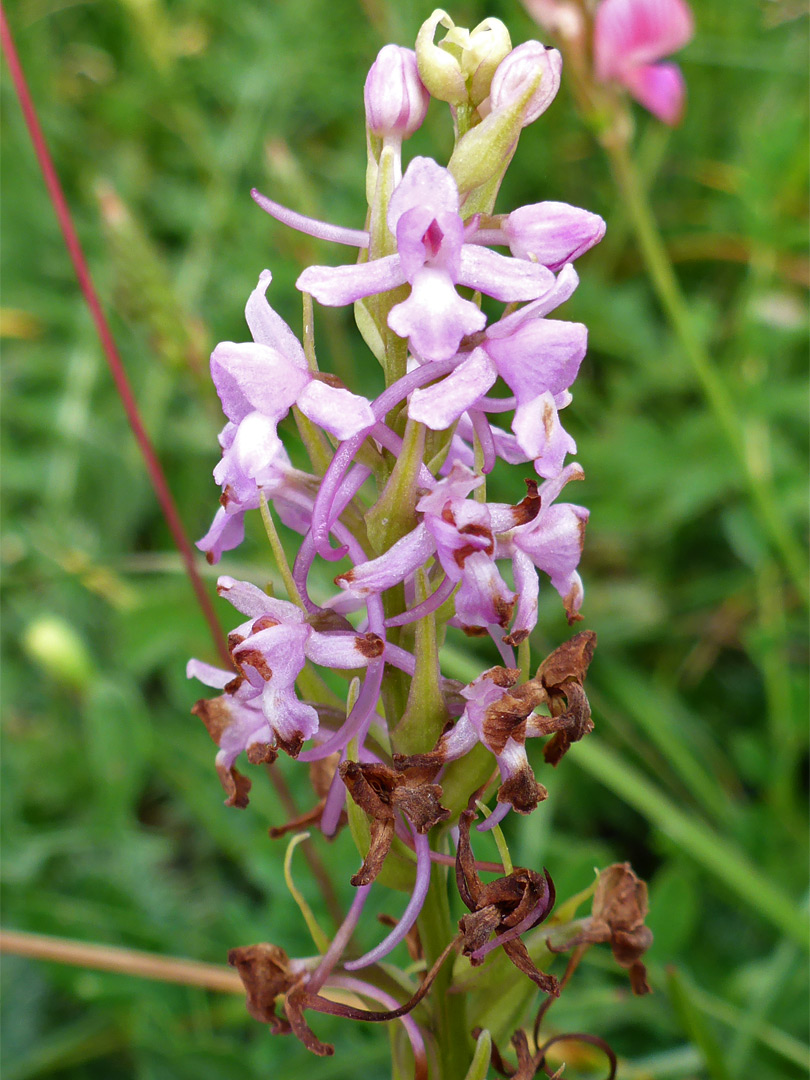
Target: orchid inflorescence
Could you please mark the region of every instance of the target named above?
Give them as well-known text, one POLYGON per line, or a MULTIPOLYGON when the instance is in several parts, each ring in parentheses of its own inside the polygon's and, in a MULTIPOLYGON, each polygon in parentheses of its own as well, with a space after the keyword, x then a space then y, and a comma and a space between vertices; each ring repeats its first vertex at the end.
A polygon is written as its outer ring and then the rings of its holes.
MULTIPOLYGON (((626 864, 610 867, 593 885, 594 915, 573 920, 580 896, 542 930, 529 933, 552 914, 556 892, 549 872, 512 866, 498 826, 508 813, 532 814, 547 795, 528 761, 526 739, 547 736, 542 755, 552 766, 594 726, 583 686, 596 635, 583 630, 553 651, 531 675, 529 637, 537 622, 541 576, 558 592, 570 623, 579 621, 584 589, 577 570, 589 511, 560 497, 583 470, 565 459, 577 449, 560 420, 586 350, 586 326, 550 317, 579 283, 573 261, 601 240, 606 225, 596 213, 550 200, 496 215, 494 201, 523 129, 551 105, 561 77, 561 54, 532 40, 513 49, 507 28, 494 18, 467 32, 437 10, 419 31, 415 51, 387 44, 371 68, 365 85, 368 213, 364 229, 341 228, 303 216, 254 191, 256 204, 292 229, 357 250, 355 262, 309 267, 298 278, 307 325, 303 344, 267 301, 271 272, 263 270, 245 308, 252 342, 218 344, 211 357, 212 377, 226 417, 215 479, 222 488, 221 505, 200 546, 212 564, 243 541, 245 513, 260 509, 287 588, 287 601, 226 575, 217 590, 243 617, 228 637, 232 671, 191 660, 187 673, 222 693, 193 707, 218 746, 216 766, 230 806, 246 807, 252 783, 235 761, 272 765, 280 752, 309 765, 318 806, 303 818, 270 830, 276 836, 307 822, 330 838, 348 820, 361 857, 354 901, 334 940, 314 959, 291 959, 279 945, 261 944, 231 950, 253 1016, 280 1032, 292 1031, 316 1054, 332 1053, 303 1019, 307 1009, 373 1022, 400 1018, 413 1052, 414 1076, 463 1076, 468 1070, 474 1028, 489 1040, 486 1006, 464 1012, 482 977, 506 1000, 515 987, 514 966, 553 1000, 561 985, 542 969, 556 954, 606 940, 631 973, 633 990, 645 993, 646 889, 626 864), (385 376, 385 389, 370 401, 318 367, 311 329, 311 298, 328 307, 353 304, 357 328, 385 376), (349 947, 369 891, 376 881, 409 893, 404 913, 380 943, 359 958, 349 947), (449 626, 489 640, 499 662, 465 685, 442 675, 439 652, 449 626), (402 142, 420 128, 432 97, 450 105, 456 142, 447 166, 417 155, 403 169, 402 142), (512 503, 488 501, 485 482, 499 458, 509 464, 532 463, 535 473, 512 503), (476 861, 471 838, 478 807, 486 812, 476 831, 494 830, 503 857, 499 865, 476 861), (310 473, 292 466, 278 427, 291 411, 310 461, 310 473), (393 979, 377 966, 403 941, 424 977, 393 979), (449 865, 466 912, 455 929, 442 909, 449 865), (286 565, 272 513, 302 538, 293 566, 286 565), (316 668, 344 672, 350 689, 340 707, 316 668), (338 570, 331 596, 313 582, 312 567, 326 563, 338 570), (453 1007, 431 1011, 426 995, 436 979, 453 1007), (492 318, 482 310, 482 293, 504 307, 492 318), (384 1007, 376 1013, 358 1006, 364 998, 384 1007), (448 1049, 453 1021, 462 1041, 448 1049)), ((521 1078, 544 1067, 544 1047, 521 1030, 515 1036, 521 1078)))

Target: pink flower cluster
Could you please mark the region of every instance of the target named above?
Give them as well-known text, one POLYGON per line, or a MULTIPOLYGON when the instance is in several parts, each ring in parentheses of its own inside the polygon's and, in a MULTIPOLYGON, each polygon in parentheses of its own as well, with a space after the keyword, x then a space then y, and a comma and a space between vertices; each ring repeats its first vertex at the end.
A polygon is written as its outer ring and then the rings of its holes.
MULTIPOLYGON (((370 175, 368 229, 344 228, 309 219, 253 191, 257 205, 290 227, 359 251, 355 262, 304 269, 296 286, 324 306, 356 305, 360 328, 386 372, 386 389, 371 401, 320 370, 267 300, 271 272, 263 271, 245 306, 251 341, 219 343, 211 355, 211 375, 227 421, 219 437, 222 455, 213 475, 223 490, 216 516, 199 546, 213 564, 243 541, 245 514, 266 500, 284 524, 302 537, 292 570, 295 594, 286 602, 225 575, 218 590, 244 618, 229 636, 232 672, 191 660, 187 673, 223 693, 194 707, 218 745, 217 766, 230 805, 246 806, 250 782, 234 765, 242 752, 251 763, 273 763, 280 750, 304 762, 333 762, 319 823, 327 835, 338 827, 348 794, 372 819, 371 845, 357 882, 368 888, 396 835, 416 853, 415 885, 406 912, 384 942, 346 970, 376 962, 408 934, 424 901, 434 856, 426 834, 463 808, 440 807, 442 770, 482 745, 502 778, 493 824, 511 809, 528 814, 543 795, 526 760, 525 737, 569 730, 573 712, 531 721, 533 708, 556 702, 550 683, 537 682, 529 696, 515 693, 519 650, 537 624, 540 583, 547 578, 560 597, 570 622, 577 620, 584 593, 578 571, 588 510, 561 498, 568 484, 583 477, 580 465, 566 462, 577 446, 560 421, 588 345, 585 325, 552 317, 578 286, 574 261, 600 241, 606 227, 597 213, 547 200, 494 214, 494 195, 522 130, 549 106, 559 85, 561 56, 533 41, 513 50, 491 19, 452 51, 440 50, 424 35, 418 52, 386 45, 370 70, 365 89, 370 175), (422 621, 490 638, 500 663, 465 687, 440 679, 450 728, 412 760, 397 754, 395 729, 401 717, 384 713, 380 692, 391 671, 414 677, 418 666, 412 626, 422 621), (402 144, 424 121, 429 95, 448 95, 457 127, 456 149, 448 166, 416 156, 402 169, 402 144), (364 524, 375 518, 365 493, 376 460, 377 499, 388 498, 388 484, 410 469, 403 487, 412 523, 380 547, 364 524), (345 711, 300 697, 297 683, 306 665, 355 672, 363 682, 345 711), (320 475, 293 468, 278 427, 292 410, 322 434, 320 447, 336 447, 320 475), (498 461, 532 464, 536 475, 510 504, 485 497, 486 478, 498 461), (313 588, 311 570, 317 560, 342 561, 331 596, 313 588), (374 723, 387 725, 391 746, 368 739, 374 723), (480 305, 482 294, 505 306, 489 319, 480 305), (509 717, 508 733, 492 734, 496 717, 509 717), (435 451, 413 462, 413 445, 435 451), (405 362, 396 371, 390 354, 397 349, 405 362), (458 97, 472 94, 465 113, 458 97)), ((516 935, 546 915, 554 896, 535 882, 531 910, 505 938, 522 957, 516 935)), ((469 950, 482 958, 491 949, 480 942, 469 950)))

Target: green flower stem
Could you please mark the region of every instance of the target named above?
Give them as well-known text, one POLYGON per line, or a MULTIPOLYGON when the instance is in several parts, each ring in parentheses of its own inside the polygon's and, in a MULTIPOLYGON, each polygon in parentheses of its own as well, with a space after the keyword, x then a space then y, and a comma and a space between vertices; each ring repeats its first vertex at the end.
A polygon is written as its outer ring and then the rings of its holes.
POLYGON ((682 292, 635 165, 625 142, 618 139, 604 139, 603 144, 610 160, 615 180, 621 193, 656 293, 685 354, 690 362, 706 398, 743 472, 752 502, 764 531, 802 596, 807 597, 806 561, 800 545, 786 523, 766 478, 757 468, 749 455, 740 418, 724 381, 692 324, 687 301, 682 292))
MULTIPOLYGON (((441 1080, 464 1080, 473 1052, 473 1045, 466 1013, 466 995, 448 993, 452 980, 453 965, 448 961, 442 967, 431 990, 430 1000, 439 1059, 441 1080)), ((417 924, 428 970, 458 930, 451 918, 447 889, 447 868, 433 865, 430 886, 417 924)))
POLYGON ((280 540, 270 508, 264 493, 260 491, 260 509, 263 522, 276 564, 285 586, 289 599, 301 609, 306 610, 302 598, 294 580, 287 558, 280 540))

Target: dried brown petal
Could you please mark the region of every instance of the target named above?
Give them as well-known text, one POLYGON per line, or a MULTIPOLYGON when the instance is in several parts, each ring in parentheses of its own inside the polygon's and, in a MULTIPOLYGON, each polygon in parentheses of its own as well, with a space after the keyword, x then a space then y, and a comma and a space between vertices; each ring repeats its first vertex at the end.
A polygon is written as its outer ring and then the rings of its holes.
POLYGON ((536 676, 550 692, 558 691, 568 679, 583 683, 598 640, 594 631, 582 631, 554 650, 542 663, 538 669, 536 676))
POLYGON ((504 943, 502 947, 511 962, 537 985, 542 992, 555 996, 559 996, 559 986, 557 980, 554 976, 539 971, 533 963, 526 947, 518 937, 504 943))
MULTIPOLYGON (((553 905, 553 887, 550 880, 534 871, 521 867, 486 884, 482 883, 475 865, 470 840, 470 829, 476 813, 468 808, 461 815, 459 822, 459 837, 456 860, 456 880, 461 898, 472 914, 463 917, 459 924, 462 935, 462 953, 470 957, 474 967, 476 962, 472 955, 486 944, 492 934, 502 934, 522 923, 546 897, 549 903, 539 910, 533 925, 545 918, 553 905)), ((513 964, 526 974, 546 993, 559 993, 556 979, 539 971, 532 962, 525 947, 517 936, 502 942, 502 948, 513 964)))
POLYGON ((276 1012, 276 998, 286 994, 300 976, 293 975, 289 969, 289 958, 283 948, 267 943, 231 949, 228 954, 228 963, 237 969, 246 991, 246 1004, 249 1014, 260 1022, 270 1024, 274 1033, 289 1032, 289 1026, 276 1012))
POLYGON ((248 795, 252 785, 251 780, 242 774, 234 767, 228 768, 218 764, 217 771, 221 784, 227 796, 225 805, 244 809, 248 804, 249 800, 248 795))
POLYGON ((497 801, 510 803, 515 811, 524 815, 532 813, 537 807, 539 803, 547 798, 548 792, 544 786, 536 781, 533 771, 527 762, 525 767, 518 769, 505 781, 501 785, 497 794, 497 801))
POLYGON ((634 872, 629 863, 612 864, 600 873, 593 901, 591 917, 584 921, 580 933, 565 945, 564 952, 583 944, 610 943, 615 961, 629 971, 633 992, 640 995, 651 992, 646 977, 646 970, 640 958, 653 942, 652 932, 644 923, 648 910, 647 886, 634 872))
POLYGON ((526 524, 536 518, 541 508, 541 498, 539 494, 537 481, 533 479, 526 479, 527 494, 521 502, 515 505, 512 511, 514 519, 514 526, 526 524))
POLYGON ((441 786, 432 783, 441 765, 441 760, 421 761, 425 755, 415 759, 397 758, 392 767, 379 763, 344 762, 340 767, 340 774, 353 800, 370 818, 371 844, 360 871, 352 879, 353 885, 367 884, 377 876, 387 855, 394 837, 395 812, 399 809, 420 833, 427 833, 431 827, 450 816, 450 812, 440 804, 441 786))
POLYGON ((199 717, 202 721, 215 744, 219 746, 222 735, 231 724, 233 719, 227 694, 215 698, 198 700, 191 708, 191 713, 199 717))
POLYGON ((459 922, 459 928, 463 936, 462 943, 462 953, 467 956, 481 948, 497 930, 501 923, 501 915, 497 908, 491 905, 463 916, 459 922))
POLYGON ((592 904, 593 918, 606 923, 613 929, 634 930, 643 924, 649 909, 646 883, 635 874, 628 862, 611 865, 600 873, 592 904))
POLYGON ((380 657, 384 653, 385 644, 382 638, 373 632, 370 632, 365 634, 359 635, 355 638, 355 646, 358 652, 366 659, 374 659, 380 657))
POLYGON ((527 726, 527 735, 554 734, 544 747, 544 757, 548 763, 556 766, 573 743, 578 741, 593 729, 589 703, 582 685, 596 645, 596 634, 591 631, 582 631, 560 646, 545 659, 538 669, 535 681, 541 685, 547 696, 551 717, 533 716, 527 726))
POLYGON ((270 743, 254 743, 247 747, 247 757, 250 764, 271 764, 278 758, 278 753, 270 743))
POLYGON ((270 1024, 274 1034, 286 1034, 291 1030, 310 1051, 320 1056, 332 1055, 335 1048, 318 1040, 304 1020, 303 1012, 308 996, 304 988, 307 976, 303 971, 293 971, 291 961, 282 948, 266 943, 229 950, 228 963, 236 968, 246 990, 248 1012, 258 1021, 270 1024), (276 1013, 276 999, 284 995, 285 1020, 276 1013))

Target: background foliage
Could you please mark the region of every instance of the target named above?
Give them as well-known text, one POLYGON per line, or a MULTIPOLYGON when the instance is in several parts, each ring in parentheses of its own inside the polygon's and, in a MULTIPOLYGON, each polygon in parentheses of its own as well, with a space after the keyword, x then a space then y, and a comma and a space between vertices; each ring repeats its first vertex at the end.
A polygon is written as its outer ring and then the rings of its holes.
MULTIPOLYGON (((750 510, 741 476, 651 292, 602 154, 573 111, 564 83, 558 102, 523 138, 499 208, 555 197, 601 212, 610 225, 605 242, 580 262, 581 286, 564 313, 589 324, 591 345, 568 421, 588 477, 576 497, 593 509, 584 559, 587 622, 601 641, 589 678, 598 729, 556 771, 539 768, 552 796, 528 824, 508 824, 515 861, 548 866, 563 897, 588 885, 594 866, 628 858, 651 883, 654 997, 634 1001, 606 951, 593 950, 551 1017, 560 1030, 588 1030, 607 1037, 624 1058, 623 1077, 789 1078, 806 1074, 806 688, 803 598, 787 585, 750 510)), ((270 939, 301 955, 313 949, 281 879, 284 841, 269 842, 265 828, 286 815, 258 773, 249 810, 225 811, 213 767, 213 745, 188 709, 200 691, 183 678, 188 655, 213 659, 210 642, 151 493, 70 270, 8 82, 4 79, 4 390, 2 559, 4 583, 3 924, 12 927, 220 962, 230 946, 270 939)), ((221 412, 206 373, 207 352, 219 339, 244 337, 243 302, 265 265, 276 277, 271 299, 295 327, 301 318, 293 283, 303 261, 335 261, 333 252, 270 221, 247 198, 252 184, 301 211, 357 226, 364 218, 362 80, 383 42, 410 43, 431 5, 360 0, 106 0, 15 0, 8 12, 55 157, 145 415, 192 536, 204 533, 217 502, 211 477, 221 412)), ((806 209, 806 23, 791 0, 696 0, 697 38, 681 57, 691 96, 684 125, 672 135, 638 113, 637 154, 698 327, 739 408, 749 455, 770 482, 792 530, 804 530, 806 209)), ((314 1060, 292 1039, 274 1039, 247 1017, 240 999, 6 957, 3 966, 3 1078, 214 1078, 305 1075, 386 1077, 388 1046, 383 1030, 316 1019, 318 1033, 338 1043, 335 1059, 314 1060)), ((322 363, 371 393, 381 383, 345 312, 319 311, 318 330, 322 363)), ((516 1, 455 4, 455 22, 470 26, 491 13, 508 21, 515 43, 537 34, 516 1)), ((254 524, 250 540, 221 569, 259 581, 270 576, 268 552, 254 524)), ((448 118, 436 105, 409 151, 447 156, 451 141, 448 118)), ((345 908, 358 856, 345 835, 324 849, 345 908)), ((548 589, 536 656, 569 633, 548 589)), ((459 676, 494 662, 454 649, 447 662, 459 676)), ((571 1060, 566 1075, 596 1075, 597 1059, 571 1060)), ((320 904, 303 861, 296 878, 313 905, 320 904)), ((402 899, 390 893, 376 903, 397 913, 402 899)))

